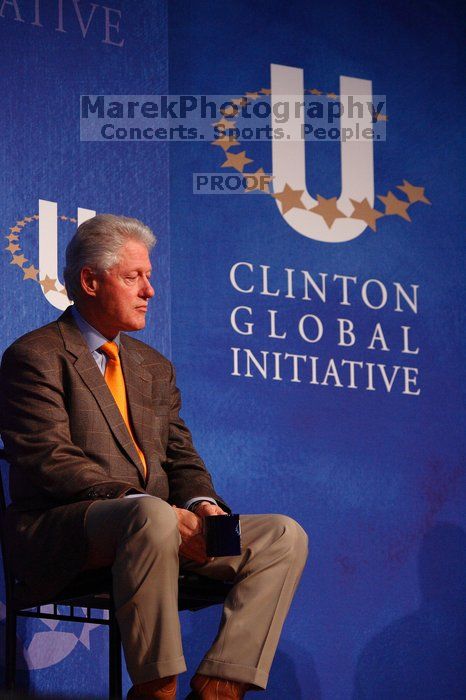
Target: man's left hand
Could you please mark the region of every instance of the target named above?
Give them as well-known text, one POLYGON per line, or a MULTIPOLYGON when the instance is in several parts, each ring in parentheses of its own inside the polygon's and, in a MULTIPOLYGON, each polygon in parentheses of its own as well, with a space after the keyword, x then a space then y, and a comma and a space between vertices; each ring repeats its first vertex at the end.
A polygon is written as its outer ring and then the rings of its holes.
POLYGON ((218 515, 227 515, 227 513, 221 508, 219 506, 206 501, 203 501, 196 505, 194 510, 196 515, 202 518, 207 516, 218 515))

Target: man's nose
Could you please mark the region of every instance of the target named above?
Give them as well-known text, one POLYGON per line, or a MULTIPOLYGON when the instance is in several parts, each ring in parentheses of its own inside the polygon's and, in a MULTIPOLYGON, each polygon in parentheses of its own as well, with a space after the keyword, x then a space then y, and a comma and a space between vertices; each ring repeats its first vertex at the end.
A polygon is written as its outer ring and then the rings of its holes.
POLYGON ((144 283, 141 289, 142 295, 146 298, 151 298, 155 295, 155 291, 148 278, 146 278, 144 283))

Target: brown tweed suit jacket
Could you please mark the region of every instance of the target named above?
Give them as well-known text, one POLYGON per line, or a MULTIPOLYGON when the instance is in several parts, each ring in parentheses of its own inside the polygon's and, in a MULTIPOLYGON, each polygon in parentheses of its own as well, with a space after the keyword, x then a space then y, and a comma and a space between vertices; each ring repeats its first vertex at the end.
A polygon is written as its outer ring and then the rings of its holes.
POLYGON ((101 373, 68 309, 59 319, 20 338, 5 351, 1 364, 0 430, 10 465, 10 488, 11 502, 6 515, 6 526, 11 549, 11 563, 16 576, 38 595, 53 596, 72 580, 82 568, 87 551, 84 523, 86 510, 94 499, 122 497, 129 492, 150 493, 179 506, 194 496, 211 496, 227 508, 214 490, 210 476, 193 445, 190 432, 179 415, 180 399, 171 362, 149 346, 129 336, 121 334, 120 354, 128 395, 128 403, 137 440, 146 457, 148 472, 147 483, 137 452, 119 411, 101 373))

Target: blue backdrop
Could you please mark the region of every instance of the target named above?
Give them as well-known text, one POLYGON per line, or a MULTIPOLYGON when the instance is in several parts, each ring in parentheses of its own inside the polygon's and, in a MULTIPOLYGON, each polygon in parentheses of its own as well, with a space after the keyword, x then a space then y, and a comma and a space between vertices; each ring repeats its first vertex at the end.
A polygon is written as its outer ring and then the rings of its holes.
MULTIPOLYGON (((57 312, 42 293, 30 264, 38 266, 38 220, 23 221, 38 212, 38 199, 59 203, 59 259, 72 230, 77 207, 137 216, 154 228, 160 241, 154 255, 157 296, 144 337, 174 359, 184 400, 183 415, 222 495, 239 512, 283 512, 297 518, 309 533, 312 553, 285 627, 265 697, 309 700, 454 699, 466 696, 462 654, 466 640, 463 596, 465 565, 462 370, 461 328, 463 247, 460 227, 462 136, 460 25, 464 15, 460 2, 332 2, 169 2, 112 2, 111 23, 98 3, 85 37, 74 4, 66 4, 61 23, 56 2, 43 3, 39 28, 30 2, 0 5, 0 26, 4 59, 1 77, 3 146, 1 222, 10 248, 3 255, 4 348, 18 335, 55 317, 57 312), (373 94, 386 96, 386 140, 374 144, 374 178, 376 225, 346 243, 325 243, 295 232, 270 194, 194 194, 193 173, 237 173, 227 155, 245 152, 245 172, 273 173, 271 141, 243 141, 224 150, 207 142, 182 142, 168 144, 79 142, 79 94, 215 94, 255 100, 271 88, 271 63, 303 69, 305 89, 338 95, 341 75, 372 81, 373 94), (327 291, 324 299, 311 285, 306 295, 303 270, 327 291), (354 343, 338 329, 353 323, 354 343), (350 361, 357 363, 353 383, 348 372, 350 361), (350 278, 345 300, 341 275, 350 278), (238 262, 235 285, 229 277, 238 262), (401 287, 412 302, 397 294, 401 287)), ((32 623, 19 628, 24 651, 24 683, 35 688, 106 696, 105 630, 32 623)), ((329 199, 340 196, 340 143, 306 143, 308 194, 329 199)), ((182 615, 188 662, 193 668, 215 634, 219 610, 182 615)), ((81 22, 88 22, 92 4, 82 3, 81 22)))

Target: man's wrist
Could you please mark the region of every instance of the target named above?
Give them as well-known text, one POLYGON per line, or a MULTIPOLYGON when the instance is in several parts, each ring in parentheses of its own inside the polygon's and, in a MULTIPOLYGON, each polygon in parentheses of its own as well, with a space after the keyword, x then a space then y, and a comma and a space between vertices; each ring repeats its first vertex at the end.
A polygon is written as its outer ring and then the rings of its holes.
POLYGON ((196 501, 191 507, 191 509, 195 514, 201 505, 214 505, 209 501, 204 500, 200 501, 196 501))
POLYGON ((194 512, 197 506, 202 503, 206 504, 218 505, 217 501, 210 497, 206 497, 198 496, 191 499, 185 503, 184 508, 193 512, 194 512))

